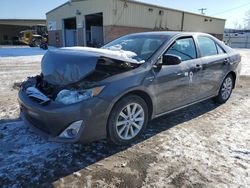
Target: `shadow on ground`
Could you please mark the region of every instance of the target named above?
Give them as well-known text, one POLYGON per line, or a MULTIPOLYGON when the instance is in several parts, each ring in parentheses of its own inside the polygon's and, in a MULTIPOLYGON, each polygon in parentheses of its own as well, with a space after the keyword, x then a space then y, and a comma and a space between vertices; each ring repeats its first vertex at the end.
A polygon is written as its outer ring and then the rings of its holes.
POLYGON ((19 119, 9 120, 11 119, 0 120, 0 147, 1 151, 0 156, 0 185, 26 187, 44 185, 42 186, 53 187, 52 183, 57 180, 89 166, 101 160, 109 157, 115 154, 125 150, 132 146, 148 139, 179 124, 193 119, 218 107, 212 100, 208 100, 201 103, 191 106, 156 119, 150 122, 148 128, 141 138, 141 139, 132 145, 124 147, 117 147, 111 146, 104 140, 98 141, 87 145, 51 143, 42 138, 34 133, 19 119))

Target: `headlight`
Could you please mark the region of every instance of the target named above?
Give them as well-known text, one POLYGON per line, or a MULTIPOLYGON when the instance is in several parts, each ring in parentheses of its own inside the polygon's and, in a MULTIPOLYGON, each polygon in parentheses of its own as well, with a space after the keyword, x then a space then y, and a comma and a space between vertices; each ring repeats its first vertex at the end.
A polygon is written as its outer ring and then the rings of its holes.
POLYGON ((64 104, 71 104, 79 102, 85 100, 89 99, 98 95, 104 88, 104 86, 99 86, 101 87, 97 87, 85 90, 63 90, 59 92, 55 100, 55 101, 60 102, 64 104))

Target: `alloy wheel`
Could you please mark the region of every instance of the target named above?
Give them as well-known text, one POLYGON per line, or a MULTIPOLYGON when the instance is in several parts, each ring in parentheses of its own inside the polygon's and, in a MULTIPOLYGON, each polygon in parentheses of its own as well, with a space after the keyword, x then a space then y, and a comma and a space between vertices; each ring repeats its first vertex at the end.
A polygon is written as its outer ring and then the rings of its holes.
POLYGON ((122 109, 118 116, 116 123, 116 130, 118 135, 121 139, 128 140, 132 139, 139 133, 143 126, 145 120, 145 116, 143 107, 140 104, 136 103, 130 103, 122 109))
POLYGON ((233 86, 233 82, 231 78, 232 77, 227 77, 224 81, 221 91, 222 98, 225 100, 226 100, 230 97, 232 90, 233 86))

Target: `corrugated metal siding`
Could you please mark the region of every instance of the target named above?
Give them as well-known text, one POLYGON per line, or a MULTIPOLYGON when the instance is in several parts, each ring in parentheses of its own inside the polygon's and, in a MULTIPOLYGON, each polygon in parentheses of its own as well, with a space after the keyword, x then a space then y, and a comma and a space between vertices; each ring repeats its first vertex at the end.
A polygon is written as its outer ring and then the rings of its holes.
POLYGON ((114 7, 113 9, 116 14, 114 16, 114 21, 113 25, 127 26, 132 27, 138 27, 154 29, 155 28, 164 29, 175 30, 179 30, 181 29, 181 25, 182 13, 180 12, 169 10, 157 8, 153 7, 153 8, 145 5, 130 3, 125 3, 121 1, 114 0, 114 7), (159 10, 163 10, 163 15, 159 15, 159 10), (150 12, 149 8, 153 9, 150 12))
MULTIPOLYGON (((114 25, 121 26, 143 28, 153 29, 176 30, 180 31, 182 28, 182 18, 183 12, 176 10, 164 8, 130 2, 126 2, 119 0, 84 0, 86 1, 73 2, 70 4, 66 4, 63 6, 48 13, 47 16, 47 21, 56 21, 56 29, 62 29, 62 19, 76 16, 76 10, 78 9, 82 14, 77 17, 77 22, 78 28, 82 27, 84 15, 86 15, 94 13, 103 12, 104 26, 110 26, 114 25), (158 11, 162 11, 163 13, 161 16, 158 11)), ((224 30, 225 20, 213 18, 211 22, 209 21, 206 22, 204 21, 206 17, 190 13, 185 13, 183 28, 184 31, 195 31, 211 33, 218 34, 222 34, 224 30)))
POLYGON ((46 20, 31 20, 33 19, 28 20, 14 19, 0 19, 0 24, 2 25, 6 25, 21 26, 32 26, 38 24, 46 24, 46 20))
POLYGON ((184 24, 184 31, 191 31, 204 32, 218 34, 222 34, 224 33, 225 21, 220 19, 210 18, 205 17, 207 16, 200 16, 187 13, 185 13, 184 24))
POLYGON ((96 13, 103 12, 104 21, 104 25, 111 25, 112 23, 111 13, 110 8, 113 4, 113 0, 88 0, 84 1, 68 3, 61 7, 52 11, 47 14, 47 21, 55 21, 56 23, 56 27, 58 30, 62 29, 62 20, 66 18, 75 17, 77 17, 77 23, 78 27, 82 27, 83 19, 84 15, 86 15, 96 13), (76 10, 79 10, 82 14, 76 16, 76 10))
MULTIPOLYGON (((136 3, 126 2, 119 0, 113 0, 114 2, 113 8, 114 16, 114 20, 113 25, 125 26, 134 27, 140 27, 154 29, 178 30, 182 30, 182 16, 184 12, 165 8, 156 7, 148 5, 140 4, 136 3), (162 15, 159 14, 159 11, 162 11, 162 15)), ((189 13, 185 12, 184 15, 183 31, 194 31, 212 33, 217 34, 221 34, 224 32, 225 20, 213 18, 211 23, 210 19, 212 18, 207 18, 206 16, 189 13), (206 17, 209 21, 205 21, 206 17)))
POLYGON ((250 48, 250 34, 235 34, 231 33, 226 36, 224 34, 224 42, 228 45, 233 48, 250 48))

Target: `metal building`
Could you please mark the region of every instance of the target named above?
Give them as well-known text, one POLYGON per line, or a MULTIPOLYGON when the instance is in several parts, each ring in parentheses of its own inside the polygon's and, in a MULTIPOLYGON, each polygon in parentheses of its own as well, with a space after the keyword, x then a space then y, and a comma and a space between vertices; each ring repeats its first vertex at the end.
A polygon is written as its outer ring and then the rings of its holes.
POLYGON ((233 33, 226 33, 225 32, 223 41, 228 45, 233 48, 250 48, 250 32, 248 31, 244 32, 243 30, 243 32, 233 33))
POLYGON ((168 8, 140 2, 133 0, 70 0, 70 1, 50 11, 46 14, 49 33, 49 44, 57 47, 64 46, 98 46, 108 42, 120 36, 131 33, 149 31, 165 30, 168 31, 193 31, 210 33, 220 39, 223 39, 223 35, 225 24, 225 19, 216 18, 168 8))
POLYGON ((31 27, 38 24, 42 24, 44 25, 46 24, 46 20, 40 19, 0 19, 0 45, 7 45, 18 44, 18 38, 20 31, 31 29, 31 27))

